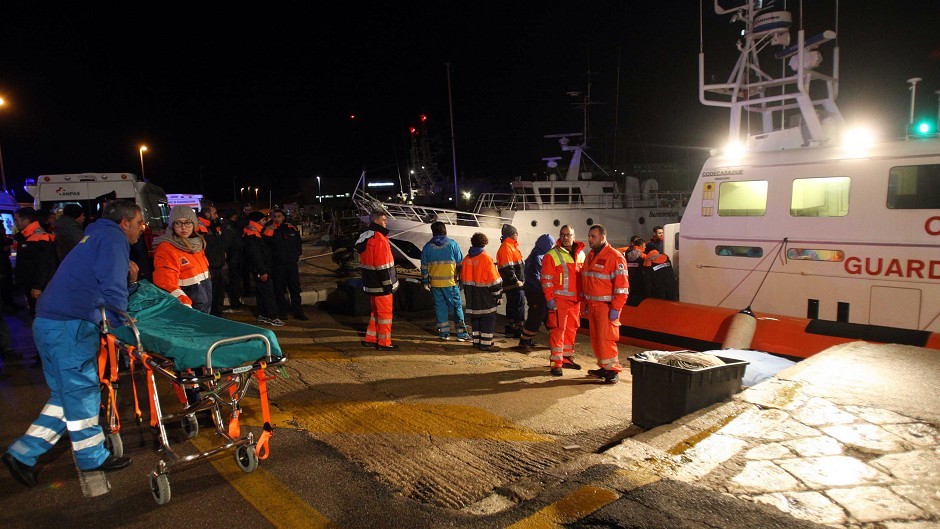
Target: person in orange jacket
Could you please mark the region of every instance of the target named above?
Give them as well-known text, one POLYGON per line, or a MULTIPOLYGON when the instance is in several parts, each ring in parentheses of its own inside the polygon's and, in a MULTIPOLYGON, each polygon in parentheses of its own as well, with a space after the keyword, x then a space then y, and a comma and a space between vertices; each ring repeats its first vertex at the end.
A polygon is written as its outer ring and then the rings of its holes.
POLYGON ((471 247, 463 261, 461 269, 461 279, 466 295, 466 307, 465 312, 471 319, 473 346, 484 351, 498 351, 499 349, 493 342, 496 326, 496 312, 502 296, 502 280, 493 259, 484 250, 489 241, 487 235, 477 232, 471 238, 471 247))
POLYGON ((508 338, 520 338, 525 317, 526 298, 522 287, 525 278, 523 257, 518 245, 518 230, 510 224, 504 224, 501 229, 501 244, 497 252, 496 258, 497 268, 502 280, 502 288, 506 296, 506 324, 503 334, 508 338))
POLYGON ((582 282, 589 320, 591 343, 599 369, 589 370, 587 374, 602 379, 605 383, 614 384, 619 380, 619 374, 622 370, 617 343, 619 339, 620 313, 629 295, 627 263, 623 254, 607 243, 606 230, 603 225, 595 224, 589 230, 588 240, 592 249, 587 257, 581 272, 582 282))
POLYGON ((584 243, 575 241, 575 229, 565 224, 561 229, 555 246, 545 254, 542 261, 541 280, 547 308, 556 314, 553 328, 549 328, 550 362, 550 375, 555 376, 563 376, 563 368, 580 370, 581 366, 573 360, 575 339, 580 323, 582 289, 580 273, 585 260, 584 243))
POLYGON ((393 295, 399 285, 394 261, 388 236, 387 222, 388 212, 381 208, 377 208, 370 214, 371 224, 359 237, 354 247, 359 252, 364 292, 370 296, 371 312, 366 334, 362 344, 367 347, 374 347, 379 350, 396 350, 398 346, 392 344, 391 339, 393 312, 393 295))
POLYGON ((210 313, 212 301, 212 286, 210 278, 208 262, 205 256, 205 241, 196 231, 198 222, 196 214, 190 206, 177 205, 170 212, 170 224, 172 231, 154 240, 155 245, 153 283, 162 289, 167 291, 185 305, 205 313, 210 313))

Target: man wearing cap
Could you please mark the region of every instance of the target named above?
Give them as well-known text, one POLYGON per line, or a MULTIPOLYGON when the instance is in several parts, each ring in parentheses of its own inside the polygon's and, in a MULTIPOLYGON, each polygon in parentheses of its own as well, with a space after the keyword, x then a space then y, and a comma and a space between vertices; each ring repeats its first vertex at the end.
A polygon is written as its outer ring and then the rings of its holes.
POLYGON ((391 335, 393 312, 393 295, 398 287, 397 275, 388 235, 387 222, 388 212, 380 207, 371 212, 369 226, 359 237, 354 246, 360 257, 360 264, 364 291, 370 298, 370 318, 363 344, 366 348, 374 346, 377 350, 394 350, 399 348, 391 343, 391 335))
POLYGON ((57 259, 61 263, 70 250, 81 240, 84 235, 84 231, 82 225, 85 217, 83 208, 79 204, 69 203, 64 206, 63 213, 55 222, 55 239, 54 243, 57 259))
POLYGON ((506 295, 506 324, 504 333, 505 337, 520 338, 525 317, 525 295, 522 287, 525 278, 523 257, 518 246, 518 230, 510 224, 503 224, 501 232, 501 245, 497 252, 497 266, 502 282, 502 288, 506 295))
POLYGON ((617 344, 619 339, 620 312, 625 304, 629 294, 627 264, 623 254, 607 243, 606 230, 603 225, 595 224, 589 230, 588 240, 592 249, 585 261, 581 274, 588 315, 592 349, 597 360, 598 369, 588 371, 589 375, 602 379, 604 383, 613 384, 618 382, 622 367, 619 361, 619 352, 617 344))

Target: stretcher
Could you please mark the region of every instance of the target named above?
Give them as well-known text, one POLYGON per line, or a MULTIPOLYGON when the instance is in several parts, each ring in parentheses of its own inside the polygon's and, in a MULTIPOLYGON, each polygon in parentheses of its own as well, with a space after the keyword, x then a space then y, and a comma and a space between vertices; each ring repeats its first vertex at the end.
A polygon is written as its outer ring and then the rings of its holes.
POLYGON ((273 434, 267 397, 267 382, 277 378, 272 369, 282 366, 286 360, 272 331, 247 324, 227 320, 196 311, 179 303, 175 298, 147 281, 140 281, 138 289, 130 296, 127 313, 102 307, 101 349, 99 356, 99 373, 105 394, 103 401, 106 443, 115 455, 124 455, 117 409, 118 367, 125 358, 134 384, 134 406, 137 422, 142 422, 134 372, 138 364, 145 369, 150 413, 150 425, 163 456, 149 475, 152 496, 159 505, 166 504, 171 498, 169 472, 228 450, 233 450, 236 462, 241 470, 252 473, 269 454, 269 438, 273 434), (221 444, 208 450, 190 455, 181 455, 171 447, 166 425, 179 422, 186 439, 195 438, 200 428, 195 414, 208 411, 221 444), (257 440, 252 432, 242 433, 239 425, 240 401, 249 389, 252 378, 257 381, 264 425, 257 440), (168 414, 160 403, 157 379, 169 380, 180 401, 180 410, 168 414), (105 315, 108 311, 118 313, 129 323, 125 326, 111 328, 105 315), (186 391, 199 396, 188 401, 186 391))

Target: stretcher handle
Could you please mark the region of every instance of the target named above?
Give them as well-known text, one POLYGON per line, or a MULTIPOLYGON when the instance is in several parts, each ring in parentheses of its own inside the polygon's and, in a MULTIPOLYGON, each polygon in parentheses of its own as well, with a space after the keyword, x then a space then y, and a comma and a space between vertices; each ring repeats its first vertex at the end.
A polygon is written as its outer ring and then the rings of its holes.
POLYGON ((213 343, 209 348, 206 355, 206 368, 210 374, 212 371, 212 354, 215 349, 222 345, 255 339, 259 339, 264 343, 266 352, 265 356, 268 362, 272 362, 271 353, 271 345, 269 339, 265 336, 261 334, 250 334, 236 337, 221 339, 213 343))
POLYGON ((134 334, 137 344, 137 348, 140 352, 144 350, 141 341, 140 333, 134 321, 129 314, 125 311, 109 305, 103 305, 99 307, 101 314, 101 329, 103 333, 111 333, 107 318, 107 311, 110 311, 123 317, 134 334))

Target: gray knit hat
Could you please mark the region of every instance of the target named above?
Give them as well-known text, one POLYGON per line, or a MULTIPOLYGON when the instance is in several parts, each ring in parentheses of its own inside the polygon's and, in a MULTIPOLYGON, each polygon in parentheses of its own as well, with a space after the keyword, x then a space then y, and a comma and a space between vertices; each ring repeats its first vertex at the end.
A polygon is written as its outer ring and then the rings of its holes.
POLYGON ((514 236, 518 234, 518 230, 513 226, 509 224, 503 224, 501 234, 504 237, 510 237, 514 236))
POLYGON ((184 205, 177 205, 171 210, 169 219, 171 227, 177 220, 183 219, 187 219, 195 225, 198 221, 195 211, 191 207, 184 205))

